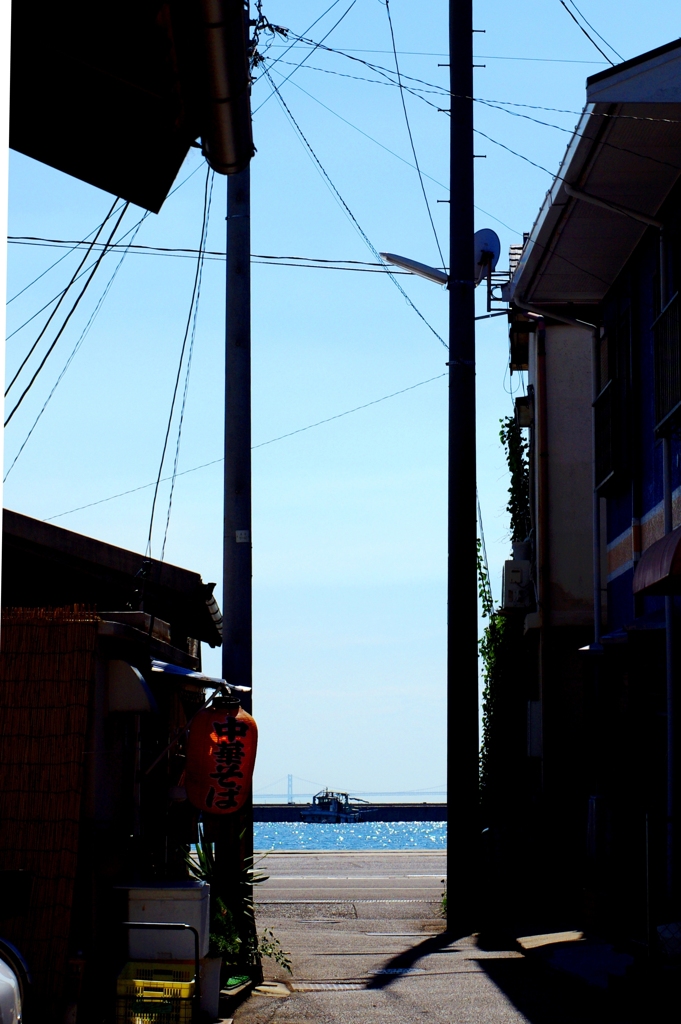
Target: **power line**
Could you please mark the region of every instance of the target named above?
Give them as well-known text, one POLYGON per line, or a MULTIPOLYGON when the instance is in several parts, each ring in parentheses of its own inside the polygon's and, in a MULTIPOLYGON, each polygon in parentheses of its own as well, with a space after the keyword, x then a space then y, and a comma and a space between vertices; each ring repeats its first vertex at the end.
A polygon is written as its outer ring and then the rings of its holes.
MULTIPOLYGON (((357 81, 397 88, 399 83, 386 76, 394 72, 365 61, 359 62, 384 74, 384 80, 368 78, 338 71, 334 69, 306 65, 305 69, 357 81)), ((495 104, 581 116, 585 112, 564 108, 556 108, 534 104, 521 103, 494 98, 456 96, 455 98, 471 99, 475 102, 486 104, 495 104)), ((680 119, 617 113, 591 111, 589 116, 616 119, 636 120, 675 124, 681 123, 680 119)), ((428 89, 418 89, 414 86, 410 87, 402 86, 407 91, 421 99, 420 93, 431 93, 436 95, 449 96, 453 95, 448 88, 402 73, 402 78, 428 86, 428 89)), ((349 52, 323 47, 329 52, 353 59, 349 52)), ((297 83, 292 83, 312 99, 318 99, 305 90, 297 83)), ((325 108, 340 117, 336 112, 327 107, 325 108)), ((287 65, 291 62, 282 61, 287 65)), ((352 123, 345 121, 353 127, 352 123)))
MULTIPOLYGON (((440 374, 380 398, 306 426, 252 446, 252 451, 328 423, 365 409, 411 391, 435 380, 441 379, 447 374, 440 374)), ((156 481, 147 483, 86 504, 49 517, 43 521, 48 522, 75 513, 155 486, 156 481)), ((187 475, 223 462, 225 458, 221 457, 177 473, 176 477, 187 475)), ((158 482, 166 482, 172 478, 168 476, 158 482)))
MULTIPOLYGON (((33 280, 7 301, 7 305, 22 294, 36 283, 70 254, 66 253, 33 280)), ((58 293, 35 314, 27 321, 9 335, 7 336, 7 340, 16 334, 25 326, 45 309, 63 293, 58 293)), ((199 163, 195 169, 170 191, 167 198, 169 198, 183 186, 201 167, 203 163, 199 163)), ((122 238, 135 231, 149 215, 149 210, 143 216, 122 238)), ((85 236, 85 241, 98 229, 94 229, 85 236)), ((82 272, 87 272, 87 269, 82 272)), ((74 242, 74 248, 76 247, 74 242)))
MULTIPOLYGON (((307 32, 326 16, 341 0, 333 0, 330 6, 319 16, 315 20, 305 31, 307 32)), ((278 58, 276 58, 275 63, 282 59, 289 51, 295 47, 295 43, 286 46, 284 53, 278 58)), ((286 44, 276 44, 272 43, 271 46, 282 45, 286 44)), ((293 37, 297 39, 299 37, 293 37)), ((260 13, 260 8, 258 8, 260 13)))
MULTIPOLYGON (((28 384, 15 404, 4 424, 5 428, 9 423, 27 395, 55 347, 93 278, 107 250, 106 247, 99 255, 84 285, 65 318, 60 328, 28 384)), ((129 206, 127 201, 120 213, 108 240, 112 239, 129 206)))
POLYGON ((571 18, 586 37, 598 51, 608 62, 612 67, 615 64, 589 34, 585 28, 581 24, 573 12, 569 9, 564 0, 558 0, 571 18))
POLYGON ((49 316, 41 331, 18 368, 5 391, 5 397, 6 397, 50 325, 68 291, 77 279, 80 271, 87 260, 95 245, 101 231, 113 213, 119 198, 117 196, 104 220, 100 225, 96 232, 95 237, 90 243, 86 252, 66 287, 62 292, 57 304, 49 316))
POLYGON ((290 432, 253 446, 253 450, 306 431, 341 418, 407 392, 431 382, 442 378, 448 374, 440 374, 433 377, 401 390, 382 397, 341 413, 290 432))
POLYGON ((210 171, 210 190, 208 196, 207 206, 204 205, 203 227, 198 260, 198 283, 196 288, 190 342, 178 428, 176 445, 164 535, 160 561, 164 560, 172 507, 180 450, 181 440, 195 340, 198 313, 200 301, 203 269, 203 250, 207 237, 214 179, 214 172, 210 171))
MULTIPOLYGON (((351 4, 344 13, 326 34, 326 35, 322 37, 322 41, 317 45, 321 45, 326 38, 327 38, 344 19, 350 11, 357 1, 358 0, 352 0, 351 4)), ((254 117, 257 112, 266 104, 271 97, 272 94, 270 94, 263 101, 253 112, 252 116, 254 117)), ((308 58, 310 56, 314 53, 317 46, 315 46, 297 67, 302 66, 308 58)), ((294 68, 294 70, 290 72, 285 81, 289 80, 298 68, 294 68)), ((335 3, 331 5, 335 7, 335 3)))
MULTIPOLYGON (((389 272, 384 263, 353 260, 337 260, 289 255, 251 254, 251 261, 255 263, 265 263, 277 266, 301 266, 313 269, 335 269, 385 273, 389 272)), ((192 248, 181 248, 126 245, 115 243, 108 247, 107 251, 120 249, 135 254, 180 257, 193 259, 200 250, 192 248)), ((14 244, 20 244, 53 247, 71 246, 71 242, 67 240, 20 236, 12 236, 7 240, 14 244)), ((213 251, 203 250, 203 259, 213 259, 224 262, 227 254, 223 251, 213 251)))
MULTIPOLYGON (((297 83, 291 84, 340 120, 404 164, 415 169, 415 165, 364 131, 320 100, 297 83)), ((499 223, 513 233, 522 234, 520 230, 509 225, 496 216, 475 204, 476 210, 499 223)), ((425 177, 442 187, 445 191, 449 191, 449 187, 426 172, 422 172, 425 177)), ((399 271, 390 271, 394 274, 399 271)), ((397 84, 387 82, 384 84, 397 84)))
MULTIPOLYGON (((170 408, 168 420, 152 503, 146 550, 146 557, 151 558, 151 545, 156 505, 172 422, 186 346, 192 320, 192 315, 196 297, 202 263, 199 254, 191 297, 189 310, 184 334, 170 408)), ((204 201, 201 240, 202 245, 204 239, 208 206, 209 184, 211 172, 208 164, 204 189, 204 201)))
POLYGON ((11 303, 41 279, 67 257, 69 253, 87 243, 88 240, 93 233, 98 233, 112 214, 111 210, 104 221, 94 229, 88 233, 82 241, 73 243, 69 251, 62 256, 49 266, 35 278, 9 299, 7 300, 6 305, 11 303))
MULTIPOLYGON (((13 460, 4 478, 4 482, 8 477, 22 453, 36 427, 63 378, 81 347, 109 292, 128 252, 124 251, 103 293, 95 307, 57 379, 13 460)), ((135 237, 141 226, 140 221, 132 237, 135 237)))
POLYGON ((414 161, 429 219, 440 258, 441 266, 445 268, 445 261, 435 226, 418 159, 408 115, 401 78, 393 25, 389 4, 389 0, 385 0, 385 5, 389 26, 402 107, 414 161))
MULTIPOLYGON (((265 71, 281 105, 312 158, 321 175, 336 198, 376 259, 381 260, 379 252, 371 242, 347 204, 334 184, 295 119, 268 71, 265 71)), ((441 337, 430 324, 416 306, 397 280, 393 273, 389 271, 388 275, 408 303, 444 347, 448 347, 441 337)))
POLYGON ((582 19, 587 25, 598 37, 601 41, 613 51, 620 61, 624 61, 625 58, 609 43, 605 40, 602 36, 586 18, 574 2, 574 0, 569 0, 570 4, 577 12, 582 19))
MULTIPOLYGON (((35 313, 8 335, 6 340, 9 340, 22 330, 54 302, 64 295, 70 286, 69 284, 67 287, 56 294, 35 313)), ((97 245, 93 246, 93 251, 101 252, 105 254, 115 249, 120 243, 125 238, 137 229, 150 214, 148 210, 140 220, 127 231, 115 245, 107 245, 101 248, 97 245)), ((90 266, 86 266, 73 280, 74 283, 87 274, 94 264, 90 264, 90 266)))
MULTIPOLYGON (((483 55, 477 54, 473 59, 492 59, 535 62, 570 63, 588 65, 602 65, 603 62, 558 58, 544 58, 509 55, 483 55)), ((433 56, 440 57, 450 57, 449 52, 417 51, 397 51, 401 55, 433 56)), ((346 53, 372 53, 389 54, 393 51, 387 50, 367 49, 347 48, 346 53)), ((299 48, 296 42, 287 48, 288 50, 299 48)), ((273 44, 273 49, 282 44, 273 44)), ((303 36, 295 38, 302 41, 303 36)))

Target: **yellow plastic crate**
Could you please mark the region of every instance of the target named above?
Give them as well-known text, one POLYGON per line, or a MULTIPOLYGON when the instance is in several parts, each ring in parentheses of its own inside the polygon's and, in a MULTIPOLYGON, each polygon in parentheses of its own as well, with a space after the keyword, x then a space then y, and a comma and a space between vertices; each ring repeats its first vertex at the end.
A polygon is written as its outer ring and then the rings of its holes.
POLYGON ((126 964, 117 981, 117 995, 137 995, 142 985, 145 991, 150 993, 154 991, 161 995, 173 998, 189 999, 193 996, 195 987, 194 966, 192 962, 159 962, 139 961, 126 964))
POLYGON ((192 1000, 172 999, 138 999, 134 997, 125 997, 117 999, 116 1024, 192 1024, 193 1018, 192 1000))
POLYGON ((190 1024, 192 1017, 193 1000, 195 985, 193 964, 175 963, 131 962, 125 966, 117 981, 116 1024, 190 1024))

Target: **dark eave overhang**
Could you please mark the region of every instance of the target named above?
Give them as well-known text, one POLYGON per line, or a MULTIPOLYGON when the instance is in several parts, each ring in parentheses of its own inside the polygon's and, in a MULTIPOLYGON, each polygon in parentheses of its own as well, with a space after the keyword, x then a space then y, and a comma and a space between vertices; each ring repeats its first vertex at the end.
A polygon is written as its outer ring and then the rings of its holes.
POLYGON ((546 196, 511 283, 511 300, 546 307, 567 305, 597 306, 606 295, 681 175, 681 41, 677 41, 590 78, 587 84, 587 103, 553 183, 546 196), (600 206, 576 196, 577 191, 603 202, 600 206))
POLYGON ((219 173, 230 174, 246 168, 254 151, 251 127, 248 24, 245 0, 120 0, 113 6, 85 0, 35 0, 30 4, 13 0, 10 93, 10 146, 19 152, 153 212, 159 211, 191 146, 199 139, 209 164, 219 173))
POLYGON ((214 584, 205 584, 198 573, 163 562, 148 560, 141 554, 5 509, 3 515, 3 539, 2 592, 3 606, 53 606, 73 604, 87 604, 101 611, 123 610, 143 604, 144 610, 169 623, 175 629, 184 631, 184 636, 204 641, 214 648, 222 643, 222 615, 213 595, 214 584))

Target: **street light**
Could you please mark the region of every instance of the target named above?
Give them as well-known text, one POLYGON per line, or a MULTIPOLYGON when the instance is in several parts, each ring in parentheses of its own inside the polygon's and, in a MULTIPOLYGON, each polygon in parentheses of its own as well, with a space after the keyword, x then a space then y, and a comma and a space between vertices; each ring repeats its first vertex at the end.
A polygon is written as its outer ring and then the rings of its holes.
MULTIPOLYGON (((496 233, 491 229, 481 229, 474 234, 474 281, 476 286, 493 272, 496 267, 500 253, 500 241, 496 233)), ((437 284, 448 286, 449 282, 449 276, 446 272, 403 256, 381 251, 380 255, 383 260, 408 272, 437 284)))

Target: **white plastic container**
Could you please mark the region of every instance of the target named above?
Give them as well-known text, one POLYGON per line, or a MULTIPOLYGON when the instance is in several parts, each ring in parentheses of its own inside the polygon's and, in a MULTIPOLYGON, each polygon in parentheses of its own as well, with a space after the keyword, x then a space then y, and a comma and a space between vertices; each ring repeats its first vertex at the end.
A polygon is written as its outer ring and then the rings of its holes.
MULTIPOLYGON (((199 934, 199 955, 202 959, 208 955, 210 916, 210 885, 202 881, 188 881, 163 885, 129 886, 124 887, 128 892, 128 921, 144 922, 184 923, 196 928, 199 934)), ((181 931, 130 928, 129 933, 129 956, 131 960, 194 960, 194 933, 188 930, 181 931)))

